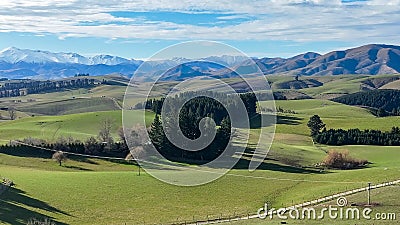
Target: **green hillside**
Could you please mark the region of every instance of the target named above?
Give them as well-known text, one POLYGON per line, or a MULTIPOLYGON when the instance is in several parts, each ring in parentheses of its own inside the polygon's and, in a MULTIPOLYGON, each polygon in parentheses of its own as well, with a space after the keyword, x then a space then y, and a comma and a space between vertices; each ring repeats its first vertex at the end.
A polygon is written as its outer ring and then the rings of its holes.
MULTIPOLYGON (((390 117, 378 118, 365 109, 324 100, 328 95, 359 92, 360 84, 371 77, 365 76, 315 77, 323 86, 301 89, 301 92, 320 99, 294 100, 280 100, 275 102, 276 106, 296 113, 278 113, 278 122, 273 144, 267 157, 257 171, 251 172, 247 170, 248 161, 245 157, 225 176, 208 184, 195 187, 178 187, 164 183, 143 172, 138 177, 138 167, 125 162, 88 158, 72 157, 61 167, 49 157, 24 157, 8 154, 0 153, 0 177, 6 177, 13 180, 17 186, 0 195, 0 224, 14 224, 23 225, 32 217, 40 219, 48 217, 62 224, 163 224, 241 215, 253 214, 268 201, 273 207, 287 206, 343 191, 366 186, 368 182, 377 183, 399 179, 400 146, 330 146, 313 144, 307 124, 312 115, 318 114, 328 128, 351 128, 389 130, 400 121, 400 117, 390 117), (316 167, 326 156, 328 150, 349 151, 352 157, 367 160, 372 163, 365 168, 354 170, 329 170, 316 167)), ((22 102, 14 102, 22 118, 13 121, 7 120, 0 122, 0 143, 6 143, 10 140, 21 139, 29 136, 53 141, 60 136, 70 136, 82 140, 90 136, 97 136, 101 121, 109 117, 115 122, 111 132, 117 137, 117 129, 121 126, 122 112, 113 108, 104 109, 101 107, 116 107, 115 102, 122 103, 125 87, 121 85, 102 85, 88 90, 77 90, 20 97, 22 102), (31 117, 33 113, 44 114, 48 113, 65 115, 37 116, 31 117), (87 109, 87 111, 108 110, 104 111, 77 113, 87 109), (37 101, 27 101, 33 96, 37 101)), ((128 94, 130 106, 143 101, 147 83, 137 84, 137 92, 128 94)), ((269 222, 254 220, 240 222, 231 224, 279 224, 280 220, 269 222)), ((260 129, 254 128, 251 133, 249 146, 255 146, 260 129)), ((173 83, 162 83, 156 90, 155 95, 169 90, 173 83)), ((383 204, 391 204, 389 192, 376 199, 383 204)), ((140 119, 139 111, 131 110, 130 120, 133 124, 140 119)), ((285 82, 292 78, 274 76, 270 78, 274 82, 285 82)), ((146 118, 148 126, 152 121, 154 114, 148 111, 146 118)), ((394 210, 397 206, 383 205, 379 210, 394 210)), ((296 222, 288 221, 289 224, 311 224, 306 221, 296 222)), ((319 221, 319 224, 332 224, 332 221, 319 221)), ((8 105, 10 99, 0 99, 8 105)), ((355 201, 360 201, 361 196, 354 196, 355 201)), ((167 174, 172 171, 159 171, 167 174)), ((287 93, 293 90, 285 89, 287 93)))
MULTIPOLYGON (((122 111, 105 111, 103 112, 94 112, 55 116, 43 116, 29 117, 13 121, 3 122, 0 123, 0 138, 2 143, 8 142, 9 140, 22 139, 26 137, 33 137, 48 140, 54 140, 60 136, 71 136, 78 139, 83 140, 91 136, 97 136, 100 127, 101 121, 106 118, 110 118, 114 121, 113 130, 113 135, 117 136, 117 129, 122 126, 122 111)), ((136 119, 139 123, 140 116, 135 117, 135 110, 128 114, 132 117, 133 124, 136 119)), ((149 112, 145 115, 149 123, 151 123, 154 114, 149 112)))
POLYGON ((17 110, 32 114, 53 115, 73 114, 78 113, 88 112, 105 111, 117 110, 119 109, 116 104, 112 99, 106 98, 92 97, 94 98, 83 98, 75 99, 77 98, 72 99, 56 101, 52 102, 40 103, 30 106, 26 106, 18 107, 17 110))

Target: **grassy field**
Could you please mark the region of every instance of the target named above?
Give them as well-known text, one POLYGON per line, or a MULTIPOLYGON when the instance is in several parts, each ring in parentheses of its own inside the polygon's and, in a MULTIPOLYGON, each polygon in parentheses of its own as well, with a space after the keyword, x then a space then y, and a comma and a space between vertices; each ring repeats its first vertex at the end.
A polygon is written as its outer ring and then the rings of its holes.
POLYGON ((43 103, 36 104, 31 106, 27 106, 19 107, 18 110, 21 111, 32 114, 50 115, 57 115, 72 114, 88 112, 106 111, 117 110, 119 109, 113 100, 108 98, 94 97, 90 98, 83 98, 63 100, 43 103))
POLYGON ((307 100, 302 100, 288 101, 280 100, 275 102, 276 106, 285 109, 293 110, 298 114, 284 114, 280 122, 278 119, 277 133, 287 133, 303 135, 309 135, 309 131, 306 125, 309 119, 313 115, 319 115, 328 128, 339 128, 348 129, 352 128, 369 129, 389 130, 394 126, 398 125, 400 121, 400 117, 391 117, 379 118, 374 116, 365 109, 353 106, 349 106, 329 101, 330 100, 309 99, 307 100))
MULTIPOLYGON (((235 168, 226 175, 210 184, 193 187, 179 187, 166 184, 145 173, 138 177, 138 168, 134 165, 97 159, 72 158, 61 167, 49 157, 21 157, 12 155, 0 154, 0 176, 12 179, 18 185, 14 188, 0 195, 0 224, 26 224, 27 219, 49 217, 61 224, 164 224, 169 222, 201 220, 238 215, 253 214, 268 201, 273 207, 282 207, 355 188, 365 187, 368 182, 379 183, 399 179, 400 165, 400 147, 364 146, 335 146, 313 145, 306 124, 311 115, 318 114, 329 128, 353 128, 390 130, 392 126, 399 125, 400 117, 377 118, 364 109, 319 99, 310 100, 276 101, 276 105, 288 110, 294 110, 297 114, 279 113, 277 128, 273 144, 267 158, 257 171, 251 172, 247 170, 248 161, 242 159, 235 168), (331 149, 348 150, 353 157, 367 160, 372 163, 366 168, 355 170, 324 170, 315 168, 315 164, 321 162, 326 155, 326 151, 331 149)), ((121 123, 121 111, 116 110, 52 116, 35 116, 0 123, 0 142, 29 136, 51 140, 61 135, 84 139, 90 136, 96 136, 102 119, 109 117, 114 119, 113 133, 116 137, 116 131, 121 123)), ((334 78, 329 76, 317 78, 325 85, 303 91, 314 96, 328 93, 357 91, 361 81, 370 78, 343 76, 334 78)), ((75 93, 69 96, 101 98, 102 94, 121 102, 124 86, 99 86, 88 92, 75 93)), ((36 95, 37 103, 24 103, 27 110, 41 104, 50 105, 57 101, 63 102, 67 98, 59 93, 36 95)), ((399 209, 390 194, 398 194, 398 189, 384 189, 376 200, 383 204, 379 211, 399 209)), ((141 85, 136 93, 129 93, 130 105, 143 101, 142 91, 147 89, 141 85)), ((266 221, 255 220, 238 222, 231 224, 279 224, 280 220, 266 221)), ((165 92, 169 87, 168 83, 158 87, 156 93, 165 92)), ((308 221, 288 221, 289 224, 313 224, 308 221)), ((258 129, 252 129, 251 142, 255 142, 258 129)), ((132 122, 140 118, 135 111, 131 111, 132 122)), ((148 113, 146 117, 148 125, 152 120, 154 114, 148 113)), ((359 202, 364 197, 355 195, 353 201, 359 202)), ((334 222, 327 220, 314 224, 330 224, 334 222)), ((280 77, 271 77, 279 81, 280 77)), ((343 224, 349 221, 338 221, 343 224)))
MULTIPOLYGON (((96 112, 82 113, 58 116, 44 116, 28 117, 12 121, 4 122, 0 123, 0 142, 4 143, 10 140, 21 139, 27 137, 33 137, 48 140, 54 140, 60 136, 68 137, 69 136, 80 139, 85 139, 91 136, 97 136, 102 121, 106 118, 110 118, 114 121, 113 132, 114 137, 116 137, 118 128, 122 126, 122 111, 105 111, 103 112, 96 112)), ((136 115, 135 111, 130 111, 129 116, 132 117, 133 124, 135 120, 139 123, 140 117, 136 115)), ((147 122, 151 124, 154 114, 149 112, 146 115, 147 122)))
POLYGON ((162 223, 180 220, 205 219, 207 217, 229 216, 241 214, 253 213, 267 201, 276 207, 289 205, 322 196, 336 193, 342 191, 365 186, 367 181, 381 182, 397 178, 400 168, 396 163, 398 159, 397 153, 398 149, 386 147, 359 147, 345 146, 354 155, 362 154, 374 163, 370 168, 350 171, 326 171, 322 173, 310 169, 291 167, 272 160, 266 160, 259 170, 252 172, 242 169, 234 169, 229 174, 218 180, 206 185, 188 188, 169 185, 161 182, 146 174, 138 176, 136 167, 132 165, 123 165, 101 160, 68 160, 62 168, 49 159, 37 158, 24 158, 0 154, 0 175, 12 179, 17 185, 15 190, 7 192, 1 196, 0 218, 3 223, 20 224, 32 217, 49 217, 61 222, 69 224, 115 224, 162 223))
POLYGON ((381 89, 395 89, 400 90, 400 80, 398 80, 393 82, 392 82, 381 87, 381 89))
MULTIPOLYGON (((345 225, 352 224, 378 225, 395 224, 400 224, 400 212, 399 208, 400 194, 400 185, 395 186, 391 186, 373 190, 371 192, 371 200, 374 206, 368 206, 372 211, 370 220, 363 218, 359 220, 352 220, 340 219, 332 220, 327 214, 323 220, 295 220, 291 219, 287 220, 282 220, 276 217, 276 216, 272 219, 267 218, 262 220, 260 219, 245 220, 236 222, 226 223, 232 225, 259 225, 280 224, 284 221, 288 224, 296 224, 303 225, 308 224, 312 225, 327 224, 341 224, 345 225), (384 219, 377 219, 382 217, 384 213, 387 217, 389 213, 395 213, 395 218, 383 220, 384 219)), ((366 204, 367 198, 367 194, 365 193, 359 193, 346 197, 350 205, 355 203, 360 210, 361 213, 366 206, 361 206, 366 204)), ((326 207, 330 205, 336 207, 336 201, 331 201, 315 207, 318 213, 322 207, 326 207)))

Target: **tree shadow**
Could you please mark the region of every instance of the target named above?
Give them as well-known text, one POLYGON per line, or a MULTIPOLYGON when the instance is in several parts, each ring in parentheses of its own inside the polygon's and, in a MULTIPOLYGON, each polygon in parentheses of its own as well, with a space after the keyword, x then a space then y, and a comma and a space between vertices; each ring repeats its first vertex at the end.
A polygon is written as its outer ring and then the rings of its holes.
POLYGON ((11 146, 1 146, 0 149, 0 153, 20 157, 42 158, 47 158, 47 159, 52 157, 53 153, 42 149, 39 149, 31 147, 11 146))
MULTIPOLYGON (((51 159, 54 152, 49 151, 35 148, 31 147, 9 146, 1 146, 0 149, 0 153, 2 153, 8 155, 19 157, 25 157, 47 159, 51 159)), ((80 156, 70 155, 66 152, 68 159, 73 161, 91 164, 96 165, 100 164, 88 158, 80 156)))
POLYGON ((0 222, 18 225, 25 225, 30 219, 35 218, 37 219, 48 218, 52 220, 58 224, 64 225, 64 223, 54 220, 54 218, 48 216, 41 213, 30 210, 24 207, 25 206, 40 209, 49 212, 71 216, 71 215, 63 211, 51 206, 47 203, 34 198, 30 197, 23 191, 19 189, 14 188, 10 188, 1 195, 0 204, 0 222))
POLYGON ((300 122, 298 122, 302 120, 301 118, 292 116, 286 116, 278 115, 277 118, 277 124, 294 125, 298 125, 302 123, 300 122))
MULTIPOLYGON (((327 173, 324 171, 321 172, 319 169, 312 168, 298 167, 287 165, 281 164, 281 163, 270 162, 263 161, 257 168, 257 170, 265 170, 283 172, 288 173, 309 174, 316 174, 327 173)), ((236 169, 248 169, 250 164, 251 159, 244 158, 242 157, 233 168, 236 169)), ((271 161, 277 161, 275 160, 268 160, 271 161)))
POLYGON ((99 165, 99 163, 92 160, 88 158, 80 156, 68 155, 68 152, 66 152, 66 153, 68 157, 68 159, 75 161, 80 162, 86 163, 94 165, 99 165))
POLYGON ((297 125, 301 124, 301 118, 293 116, 276 115, 270 114, 255 114, 250 120, 250 128, 253 129, 257 129, 263 127, 267 127, 273 125, 274 123, 279 124, 293 125, 297 125))
POLYGON ((93 171, 93 170, 77 166, 65 165, 62 166, 69 169, 71 169, 85 171, 93 171))

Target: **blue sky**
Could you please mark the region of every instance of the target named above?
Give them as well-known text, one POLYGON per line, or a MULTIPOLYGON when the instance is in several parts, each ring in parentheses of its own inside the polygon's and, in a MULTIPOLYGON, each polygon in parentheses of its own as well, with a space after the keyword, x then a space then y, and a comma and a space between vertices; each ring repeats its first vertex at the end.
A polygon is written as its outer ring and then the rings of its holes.
POLYGON ((87 0, 28 0, 2 0, 0 4, 0 49, 12 46, 20 48, 47 50, 57 52, 76 52, 84 55, 109 54, 130 58, 144 59, 169 45, 191 40, 207 40, 218 41, 232 45, 251 56, 262 57, 287 57, 304 52, 311 51, 322 53, 372 43, 380 43, 400 45, 400 0, 265 0, 204 0, 150 0, 146 1, 118 0, 103 1, 87 0))

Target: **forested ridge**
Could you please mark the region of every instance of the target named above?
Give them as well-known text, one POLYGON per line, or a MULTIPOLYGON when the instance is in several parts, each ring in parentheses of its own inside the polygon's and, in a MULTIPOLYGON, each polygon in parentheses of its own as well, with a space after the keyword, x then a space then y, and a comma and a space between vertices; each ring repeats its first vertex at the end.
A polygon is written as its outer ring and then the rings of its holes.
POLYGON ((351 105, 357 105, 370 107, 375 108, 372 112, 378 116, 400 115, 400 90, 373 90, 369 91, 359 92, 343 96, 332 99, 333 101, 344 104, 351 105))

